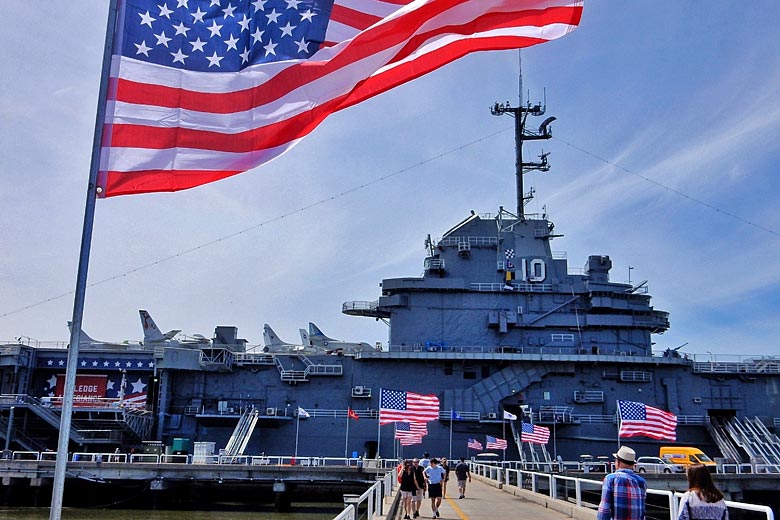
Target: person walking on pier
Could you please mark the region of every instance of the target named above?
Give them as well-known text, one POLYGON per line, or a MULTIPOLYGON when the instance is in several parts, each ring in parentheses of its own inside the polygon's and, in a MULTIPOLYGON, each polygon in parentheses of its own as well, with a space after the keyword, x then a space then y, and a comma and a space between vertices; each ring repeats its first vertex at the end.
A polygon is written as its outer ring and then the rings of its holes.
POLYGON ((403 469, 399 476, 400 488, 403 507, 405 513, 404 520, 410 520, 412 515, 415 513, 413 497, 419 488, 414 472, 411 461, 407 460, 403 462, 403 469))
POLYGON ((425 477, 428 484, 428 493, 431 500, 431 506, 433 518, 439 518, 440 516, 438 509, 442 501, 442 486, 445 475, 445 471, 439 464, 439 460, 435 458, 430 460, 430 466, 424 470, 425 477))
POLYGON ((444 479, 442 483, 442 498, 446 498, 447 494, 447 487, 451 468, 449 467, 449 463, 447 457, 441 457, 441 467, 444 469, 445 473, 444 479))
POLYGON ((701 464, 689 465, 686 471, 688 480, 689 488, 683 495, 679 507, 678 520, 729 520, 729 513, 723 495, 715 485, 707 467, 701 464))
POLYGON ((602 486, 602 494, 597 515, 597 520, 645 520, 647 484, 645 480, 633 471, 636 460, 636 454, 634 450, 622 445, 614 455, 615 459, 616 471, 605 476, 602 486))
POLYGON ((418 518, 422 500, 424 497, 427 486, 424 472, 424 468, 420 464, 419 459, 415 458, 413 461, 412 467, 418 486, 413 501, 414 509, 413 518, 418 518))
POLYGON ((466 484, 467 478, 469 482, 471 482, 471 478, 469 465, 464 461, 466 460, 461 456, 460 461, 456 466, 455 471, 458 483, 459 499, 464 499, 465 497, 466 484))
POLYGON ((419 463, 422 468, 425 469, 430 466, 430 456, 428 452, 424 452, 423 457, 423 458, 419 460, 419 463))

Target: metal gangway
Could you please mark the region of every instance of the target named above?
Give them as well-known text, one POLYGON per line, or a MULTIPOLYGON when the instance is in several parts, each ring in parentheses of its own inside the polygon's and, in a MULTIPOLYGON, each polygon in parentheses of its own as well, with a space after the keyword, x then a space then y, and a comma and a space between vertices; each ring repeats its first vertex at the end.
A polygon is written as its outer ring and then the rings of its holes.
POLYGON ((230 456, 238 456, 242 455, 254 430, 260 414, 260 411, 254 407, 249 407, 244 412, 240 418, 233 433, 229 439, 225 449, 225 455, 230 456))
POLYGON ((717 445, 721 452, 728 461, 737 464, 742 464, 743 458, 735 441, 729 433, 724 423, 716 417, 710 417, 710 421, 705 423, 706 429, 717 445))
POLYGON ((780 464, 780 439, 769 431, 760 419, 756 417, 752 420, 748 418, 740 419, 734 416, 726 425, 727 430, 736 443, 746 451, 750 457, 752 462, 770 465, 775 465, 780 464))

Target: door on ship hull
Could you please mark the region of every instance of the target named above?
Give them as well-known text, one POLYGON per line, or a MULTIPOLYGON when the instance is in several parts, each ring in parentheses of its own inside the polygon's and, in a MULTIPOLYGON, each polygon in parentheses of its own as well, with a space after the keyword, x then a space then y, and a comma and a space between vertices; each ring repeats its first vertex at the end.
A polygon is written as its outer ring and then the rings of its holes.
POLYGON ((377 454, 377 441, 367 441, 364 445, 364 454, 365 452, 364 459, 374 459, 377 454))
POLYGON ((733 418, 737 416, 737 411, 734 409, 710 409, 706 412, 711 419, 715 419, 718 423, 722 424, 728 421, 733 418))

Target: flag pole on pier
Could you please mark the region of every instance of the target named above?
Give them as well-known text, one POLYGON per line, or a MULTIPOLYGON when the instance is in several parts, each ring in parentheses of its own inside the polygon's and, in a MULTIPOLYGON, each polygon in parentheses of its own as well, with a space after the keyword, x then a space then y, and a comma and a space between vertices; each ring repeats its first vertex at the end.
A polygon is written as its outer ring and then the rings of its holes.
POLYGON ((453 422, 455 418, 455 414, 454 410, 451 409, 450 420, 449 439, 449 443, 448 458, 451 459, 452 457, 452 440, 453 426, 453 422))
POLYGON ((107 103, 111 62, 114 42, 114 28, 117 21, 117 0, 110 0, 108 8, 107 26, 95 126, 87 191, 72 318, 70 340, 66 366, 58 442, 49 520, 60 520, 61 516, 71 428, 71 423, 81 331, 86 291, 88 269, 96 202, 99 191, 97 183, 100 161, 100 153, 107 103))
POLYGON ((381 431, 381 419, 382 413, 381 415, 382 400, 383 390, 384 389, 380 388, 379 408, 378 417, 377 424, 378 422, 377 431, 377 449, 376 456, 378 459, 380 453, 381 431))
POLYGON ((296 415, 296 434, 295 445, 294 458, 298 458, 298 448, 299 432, 300 418, 302 417, 307 418, 311 415, 305 410, 298 405, 296 415))
POLYGON ((349 432, 349 428, 350 424, 349 424, 351 417, 351 410, 349 407, 348 410, 346 421, 345 447, 344 458, 345 456, 345 461, 348 465, 348 458, 349 432))

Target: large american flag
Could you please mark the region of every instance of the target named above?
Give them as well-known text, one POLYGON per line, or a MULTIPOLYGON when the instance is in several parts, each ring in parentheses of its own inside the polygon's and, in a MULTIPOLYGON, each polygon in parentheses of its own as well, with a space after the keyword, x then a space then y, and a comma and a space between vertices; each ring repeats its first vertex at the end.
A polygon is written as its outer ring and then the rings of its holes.
POLYGON ((549 441, 550 431, 548 427, 538 426, 532 424, 523 422, 521 428, 521 442, 525 442, 537 444, 547 444, 549 441))
POLYGON ((322 122, 329 114, 360 102, 475 51, 527 47, 568 34, 580 21, 583 0, 119 0, 100 164, 99 185, 102 197, 136 193, 183 190, 240 173, 265 163, 285 152, 322 122))
POLYGON ((388 424, 395 421, 416 422, 418 423, 432 421, 438 419, 439 407, 439 399, 434 395, 423 395, 411 392, 381 389, 380 396, 380 425, 388 424))
POLYGON ((648 406, 641 402, 625 401, 618 401, 618 411, 620 422, 618 437, 646 436, 656 439, 676 441, 677 417, 672 413, 648 406))
POLYGON ((472 438, 468 438, 467 443, 467 448, 472 449, 478 450, 482 450, 483 449, 483 445, 477 440, 472 438))
POLYGON ((486 449, 493 449, 506 450, 508 446, 507 447, 507 442, 505 439, 497 438, 492 436, 486 435, 486 449))

